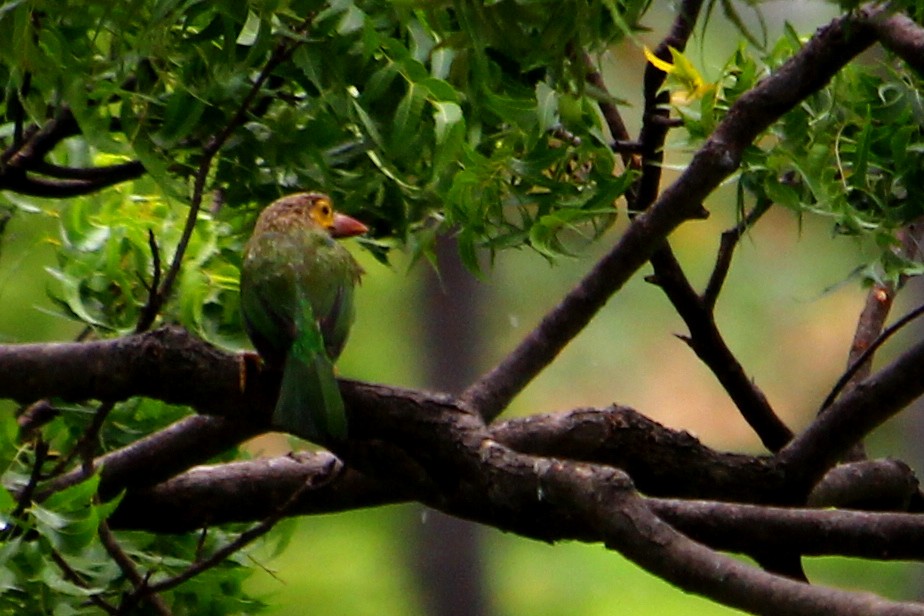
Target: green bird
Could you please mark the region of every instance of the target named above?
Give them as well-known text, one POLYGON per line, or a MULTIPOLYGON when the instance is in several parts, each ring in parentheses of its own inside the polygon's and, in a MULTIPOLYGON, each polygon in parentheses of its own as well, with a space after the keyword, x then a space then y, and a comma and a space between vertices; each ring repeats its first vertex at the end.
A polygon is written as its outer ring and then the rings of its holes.
POLYGON ((333 366, 344 345, 354 318, 354 289, 364 271, 349 252, 334 239, 359 235, 369 230, 360 221, 334 211, 331 199, 326 195, 314 192, 293 194, 278 199, 262 211, 245 249, 240 280, 241 309, 245 328, 256 349, 267 365, 282 370, 280 393, 272 417, 273 427, 320 444, 345 439, 347 432, 346 416, 333 366))

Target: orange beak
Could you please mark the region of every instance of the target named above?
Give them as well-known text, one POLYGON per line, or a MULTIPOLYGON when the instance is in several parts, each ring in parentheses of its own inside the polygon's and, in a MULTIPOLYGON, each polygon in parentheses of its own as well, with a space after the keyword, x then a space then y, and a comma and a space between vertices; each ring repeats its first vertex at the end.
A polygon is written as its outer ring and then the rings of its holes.
POLYGON ((368 227, 361 222, 351 217, 344 214, 336 213, 333 220, 333 225, 331 229, 331 235, 335 238, 344 238, 351 237, 363 234, 368 231, 368 227))

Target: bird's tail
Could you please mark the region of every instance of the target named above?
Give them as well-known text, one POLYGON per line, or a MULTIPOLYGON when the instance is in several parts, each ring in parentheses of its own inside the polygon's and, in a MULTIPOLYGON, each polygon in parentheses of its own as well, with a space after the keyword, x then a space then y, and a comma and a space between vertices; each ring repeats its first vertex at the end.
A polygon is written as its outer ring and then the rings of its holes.
POLYGON ((323 350, 306 353, 295 345, 286 356, 279 396, 272 418, 274 427, 281 430, 313 442, 321 444, 345 440, 347 432, 346 413, 332 365, 323 350))

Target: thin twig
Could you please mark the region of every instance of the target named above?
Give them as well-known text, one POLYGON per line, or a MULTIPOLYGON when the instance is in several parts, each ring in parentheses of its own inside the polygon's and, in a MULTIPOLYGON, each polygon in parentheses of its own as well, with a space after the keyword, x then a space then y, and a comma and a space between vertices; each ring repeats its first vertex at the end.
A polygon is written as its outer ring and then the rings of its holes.
MULTIPOLYGON (((20 493, 17 499, 17 505, 10 515, 14 519, 18 519, 22 517, 31 503, 37 486, 42 477, 41 469, 47 457, 50 447, 39 435, 35 444, 34 455, 34 459, 29 479, 27 483, 20 493)), ((10 532, 15 527, 11 524, 9 528, 10 532)))
POLYGON ((152 268, 153 270, 151 283, 148 286, 148 297, 143 308, 135 329, 135 333, 141 333, 155 321, 158 309, 157 299, 161 282, 161 262, 160 251, 153 230, 149 228, 148 233, 148 242, 152 257, 152 268))
POLYGON ((17 92, 11 92, 8 104, 8 111, 13 120, 14 127, 12 148, 17 149, 22 145, 24 138, 25 109, 22 100, 27 97, 31 88, 32 73, 29 71, 24 74, 21 89, 17 92))
POLYGON ((108 177, 95 180, 87 180, 53 179, 38 177, 31 177, 22 169, 9 168, 4 172, 0 174, 0 189, 13 191, 23 195, 52 198, 64 198, 88 195, 115 184, 141 176, 144 172, 143 167, 139 166, 134 169, 117 176, 113 174, 108 177))
MULTIPOLYGON (((855 334, 851 346, 848 358, 848 366, 854 366, 861 355, 865 355, 866 361, 858 366, 847 385, 867 377, 871 373, 872 355, 866 354, 866 350, 872 345, 881 334, 896 297, 907 281, 909 276, 901 273, 896 281, 876 282, 868 292, 866 303, 859 317, 855 334)), ((916 261, 921 257, 921 242, 924 235, 924 219, 917 219, 896 232, 899 245, 895 249, 898 255, 905 260, 916 261)))
POLYGON ((171 589, 187 581, 193 577, 205 571, 218 565, 231 555, 253 541, 269 532, 278 522, 284 518, 287 512, 307 490, 321 487, 335 478, 340 467, 338 461, 332 458, 327 470, 327 474, 323 476, 309 476, 307 480, 300 485, 276 511, 258 524, 243 532, 235 539, 213 553, 208 557, 198 561, 179 574, 163 581, 148 585, 142 592, 160 592, 171 589))
POLYGON ((869 361, 878 349, 893 335, 912 321, 924 314, 924 305, 921 305, 905 315, 882 332, 850 365, 847 370, 843 373, 821 405, 819 412, 823 411, 829 407, 854 377, 869 361))
POLYGON ((709 311, 713 311, 719 294, 727 276, 735 249, 744 233, 754 225, 771 207, 772 201, 764 199, 759 199, 752 210, 734 227, 725 231, 721 235, 719 248, 712 273, 701 297, 704 304, 709 311))
MULTIPOLYGON (((116 563, 131 583, 135 591, 142 588, 146 588, 146 578, 142 576, 134 562, 124 551, 105 520, 98 525, 98 534, 101 542, 109 555, 116 563)), ((172 612, 160 595, 153 591, 144 593, 144 598, 160 616, 172 616, 172 612)), ((125 612, 127 596, 123 601, 119 611, 125 612)))
POLYGON ((67 167, 40 160, 31 165, 30 170, 53 178, 62 179, 82 180, 87 182, 112 184, 137 177, 145 171, 141 161, 132 161, 111 165, 92 167, 67 167))
MULTIPOLYGON (((50 554, 52 559, 61 571, 65 578, 72 583, 82 588, 88 588, 88 586, 80 574, 75 571, 57 550, 52 549, 50 554)), ((88 594, 88 598, 93 604, 108 614, 115 616, 120 612, 116 607, 109 603, 99 594, 88 594)))
MULTIPOLYGON (((903 325, 903 320, 898 321, 894 330, 883 332, 884 327, 898 293, 907 281, 908 276, 900 275, 896 281, 876 282, 868 292, 865 304, 859 316, 848 356, 848 368, 839 379, 820 407, 819 413, 823 413, 841 392, 854 386, 871 374, 874 353, 888 338, 903 325)), ((920 220, 909 224, 897 232, 900 246, 896 249, 902 258, 916 261, 920 256, 920 243, 924 227, 920 220)), ((844 460, 862 460, 867 457, 863 441, 859 441, 845 455, 844 460)), ((904 317, 909 321, 914 319, 913 313, 904 317)))
MULTIPOLYGON (((94 461, 99 433, 108 415, 115 406, 115 402, 103 402, 99 406, 90 425, 85 431, 71 453, 79 453, 81 457, 81 472, 84 477, 88 477, 93 474, 95 468, 94 461)), ((104 548, 132 585, 136 589, 144 585, 145 581, 134 562, 122 548, 108 524, 107 520, 102 520, 97 527, 97 533, 104 548)), ((172 616, 170 609, 159 595, 152 593, 145 597, 154 610, 162 616, 172 616)), ((99 504, 101 500, 99 494, 95 494, 93 498, 94 504, 99 504)))
MULTIPOLYGON (((611 136, 615 143, 628 143, 631 138, 618 107, 609 100, 605 99, 598 102, 598 106, 610 131, 611 136)), ((602 74, 597 68, 588 52, 581 52, 581 59, 585 68, 585 79, 602 92, 607 93, 608 89, 602 74)), ((632 154, 625 150, 615 150, 622 155, 623 164, 628 168, 634 166, 632 154)))
POLYGON ((116 404, 112 402, 104 402, 99 405, 94 413, 93 419, 72 449, 63 457, 57 463, 51 472, 51 476, 56 476, 65 471, 78 455, 84 460, 82 471, 83 478, 89 477, 93 471, 93 463, 87 464, 87 460, 92 460, 95 453, 98 436, 103 424, 116 404))
POLYGON ((817 481, 856 443, 885 421, 905 408, 922 393, 919 384, 924 383, 924 342, 917 342, 891 363, 863 381, 862 387, 856 387, 843 393, 800 434, 775 456, 796 493, 807 494, 817 481))

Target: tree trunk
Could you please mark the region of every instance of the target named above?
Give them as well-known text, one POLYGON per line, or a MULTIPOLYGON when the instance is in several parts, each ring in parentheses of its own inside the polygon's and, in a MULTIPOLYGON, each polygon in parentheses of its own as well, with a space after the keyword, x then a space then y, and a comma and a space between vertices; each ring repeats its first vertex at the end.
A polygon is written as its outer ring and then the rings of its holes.
MULTIPOLYGON (((479 314, 484 304, 484 290, 461 263, 455 241, 447 237, 439 237, 436 245, 439 273, 429 270, 423 285, 422 310, 424 348, 420 356, 429 359, 424 371, 427 386, 438 391, 460 393, 477 375, 479 368, 481 328, 479 314)), ((477 525, 428 509, 410 523, 415 534, 413 565, 421 590, 426 614, 434 616, 488 616, 491 612, 482 559, 481 530, 477 525)))

